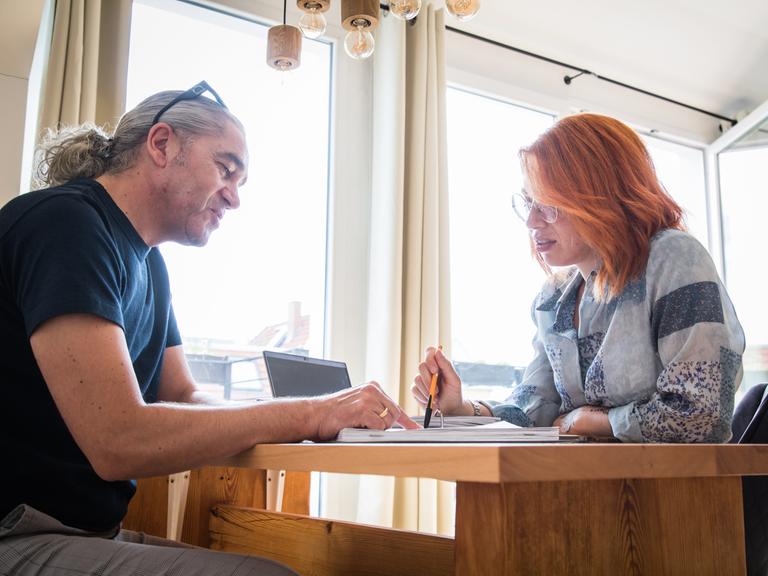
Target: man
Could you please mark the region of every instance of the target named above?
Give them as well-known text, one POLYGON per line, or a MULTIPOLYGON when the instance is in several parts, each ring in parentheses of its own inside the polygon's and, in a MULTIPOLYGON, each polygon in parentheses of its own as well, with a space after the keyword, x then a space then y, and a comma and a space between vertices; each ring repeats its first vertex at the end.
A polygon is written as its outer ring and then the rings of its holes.
POLYGON ((200 466, 260 443, 332 439, 342 427, 386 428, 398 422, 407 427, 416 427, 375 382, 324 397, 255 403, 227 403, 210 399, 198 391, 185 359, 171 304, 167 273, 157 245, 168 240, 202 247, 227 212, 239 206, 238 188, 246 181, 248 158, 243 127, 204 81, 188 91, 155 93, 123 116, 112 138, 92 127, 60 132, 45 148, 40 174, 50 188, 17 197, 0 210, 0 379, 2 389, 0 446, 4 462, 0 515, 0 573, 21 573, 165 574, 169 564, 180 574, 284 574, 285 568, 265 560, 236 557, 205 551, 124 542, 135 537, 118 528, 135 488, 129 479, 170 473, 200 466))

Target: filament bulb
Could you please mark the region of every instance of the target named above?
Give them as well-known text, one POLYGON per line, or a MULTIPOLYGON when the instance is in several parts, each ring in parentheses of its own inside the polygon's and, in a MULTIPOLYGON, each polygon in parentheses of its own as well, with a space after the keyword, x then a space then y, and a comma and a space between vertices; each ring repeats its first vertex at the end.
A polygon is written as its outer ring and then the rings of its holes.
POLYGON ((375 47, 375 41, 373 36, 368 30, 366 26, 362 24, 358 24, 355 30, 349 31, 345 38, 344 44, 345 50, 350 57, 357 60, 365 59, 371 56, 375 47))
POLYGON ((315 39, 320 37, 326 32, 327 26, 327 22, 323 14, 317 11, 317 7, 313 5, 309 7, 309 12, 305 12, 299 20, 298 25, 305 37, 311 39, 315 39))
POLYGON ((480 0, 446 0, 446 9, 460 21, 467 21, 471 19, 476 15, 480 8, 480 0))
POLYGON ((389 9, 392 14, 398 18, 404 20, 411 20, 417 16, 421 8, 422 0, 390 0, 389 9))

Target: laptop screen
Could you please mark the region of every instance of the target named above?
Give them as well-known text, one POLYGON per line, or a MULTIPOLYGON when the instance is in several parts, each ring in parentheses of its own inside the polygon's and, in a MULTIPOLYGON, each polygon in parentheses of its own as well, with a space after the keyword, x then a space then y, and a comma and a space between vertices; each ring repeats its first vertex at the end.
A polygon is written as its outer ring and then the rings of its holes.
POLYGON ((345 362, 341 362, 269 351, 265 350, 263 354, 272 391, 275 398, 284 397, 299 397, 316 396, 334 392, 352 387, 345 362))

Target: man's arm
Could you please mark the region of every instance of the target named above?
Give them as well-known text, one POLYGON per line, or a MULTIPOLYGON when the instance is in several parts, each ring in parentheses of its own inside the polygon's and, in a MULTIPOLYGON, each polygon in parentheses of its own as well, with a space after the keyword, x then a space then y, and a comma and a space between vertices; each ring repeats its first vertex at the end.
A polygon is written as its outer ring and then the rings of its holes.
MULTIPOLYGON (((178 403, 146 404, 142 398, 121 327, 95 316, 76 314, 56 317, 42 324, 30 338, 34 355, 59 411, 78 445, 98 474, 107 481, 159 475, 202 466, 223 457, 233 455, 258 443, 299 441, 305 439, 331 439, 344 427, 353 426, 382 429, 398 421, 409 427, 414 426, 397 405, 374 383, 320 398, 214 406, 178 403), (379 416, 385 407, 389 410, 384 417, 379 416)), ((183 398, 185 386, 180 386, 178 390, 163 392, 165 399, 178 394, 183 398)), ((178 363, 171 361, 169 371, 180 370, 178 363)))
POLYGON ((184 353, 182 345, 180 345, 166 348, 164 352, 162 368, 158 393, 158 401, 195 404, 220 405, 228 405, 231 401, 224 400, 214 395, 202 392, 197 386, 184 353))

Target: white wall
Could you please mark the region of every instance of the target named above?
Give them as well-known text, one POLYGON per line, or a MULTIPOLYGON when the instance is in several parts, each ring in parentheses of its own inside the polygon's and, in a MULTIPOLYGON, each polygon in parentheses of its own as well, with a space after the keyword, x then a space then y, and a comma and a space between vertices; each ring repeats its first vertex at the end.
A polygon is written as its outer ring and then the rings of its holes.
MULTIPOLYGON (((26 175, 22 178, 24 162, 24 144, 26 140, 28 108, 37 106, 41 73, 33 74, 33 63, 39 32, 45 20, 44 16, 49 5, 48 0, 6 0, 0 4, 0 92, 2 99, 0 110, 0 206, 27 188, 28 182, 26 175)), ((33 119, 37 114, 30 114, 33 119)))

